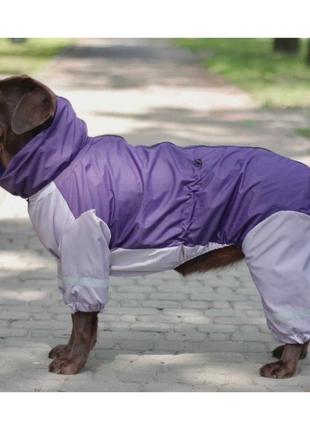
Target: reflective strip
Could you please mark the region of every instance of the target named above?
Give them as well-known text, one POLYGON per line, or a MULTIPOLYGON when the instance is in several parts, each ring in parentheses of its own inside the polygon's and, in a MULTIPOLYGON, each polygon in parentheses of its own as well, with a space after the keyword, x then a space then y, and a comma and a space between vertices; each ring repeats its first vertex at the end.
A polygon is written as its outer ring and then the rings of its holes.
POLYGON ((64 275, 63 280, 65 287, 69 288, 79 285, 77 286, 96 288, 108 288, 109 284, 109 283, 108 279, 99 279, 87 277, 75 277, 65 276, 64 275))

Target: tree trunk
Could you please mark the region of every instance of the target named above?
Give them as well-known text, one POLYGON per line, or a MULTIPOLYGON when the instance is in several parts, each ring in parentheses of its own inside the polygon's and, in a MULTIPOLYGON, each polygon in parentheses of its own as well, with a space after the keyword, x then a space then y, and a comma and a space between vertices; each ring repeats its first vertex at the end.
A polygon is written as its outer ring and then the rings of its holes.
POLYGON ((293 55, 298 53, 300 45, 300 40, 297 38, 275 38, 273 44, 273 50, 276 52, 280 52, 293 55))
POLYGON ((307 50, 306 58, 306 62, 309 66, 310 64, 310 39, 308 39, 307 50))

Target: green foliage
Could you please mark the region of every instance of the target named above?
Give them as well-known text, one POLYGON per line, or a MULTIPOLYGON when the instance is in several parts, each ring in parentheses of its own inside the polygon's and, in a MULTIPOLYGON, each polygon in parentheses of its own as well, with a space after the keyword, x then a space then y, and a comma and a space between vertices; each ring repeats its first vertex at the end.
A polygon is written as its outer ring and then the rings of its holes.
POLYGON ((46 63, 63 49, 72 44, 72 40, 69 39, 53 38, 44 39, 40 38, 34 38, 28 39, 23 43, 16 44, 11 42, 9 39, 0 38, 0 74, 11 75, 24 73, 29 74, 34 73, 41 69, 46 63))
POLYGON ((234 84, 247 91, 263 106, 276 107, 310 107, 310 66, 305 63, 307 40, 302 40, 300 53, 295 56, 272 52, 272 39, 177 39, 178 45, 189 49, 198 54, 205 66, 211 71, 222 75, 234 84))
POLYGON ((303 137, 310 139, 310 128, 298 128, 300 129, 296 129, 296 132, 303 137))

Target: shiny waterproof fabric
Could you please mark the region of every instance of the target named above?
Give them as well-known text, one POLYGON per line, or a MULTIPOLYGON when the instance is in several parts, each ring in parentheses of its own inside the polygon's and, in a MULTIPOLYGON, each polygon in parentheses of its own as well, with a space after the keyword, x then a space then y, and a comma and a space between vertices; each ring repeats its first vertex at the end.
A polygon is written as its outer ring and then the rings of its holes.
POLYGON ((57 258, 60 287, 65 301, 73 312, 101 312, 107 303, 109 275, 132 276, 172 269, 195 257, 230 244, 240 247, 245 255, 252 277, 261 296, 268 325, 279 340, 288 343, 303 343, 310 340, 310 171, 305 165, 260 148, 228 146, 215 147, 203 146, 190 146, 185 148, 166 142, 147 147, 130 145, 122 137, 107 135, 93 138, 88 136, 85 123, 78 118, 67 100, 58 96, 56 114, 50 127, 33 138, 10 162, 5 171, 0 172, 0 185, 11 193, 28 199, 29 216, 42 243, 57 258))
POLYGON ((52 125, 34 138, 14 157, 0 179, 0 185, 12 193, 27 198, 53 180, 64 197, 76 218, 89 209, 94 209, 97 216, 107 224, 111 231, 111 247, 133 248, 168 247, 182 243, 189 246, 204 245, 211 242, 241 246, 244 237, 252 228, 268 216, 281 210, 290 210, 310 214, 310 176, 308 167, 264 149, 245 147, 219 147, 197 146, 182 148, 168 142, 161 143, 150 147, 129 145, 122 137, 109 135, 93 138, 88 137, 85 123, 77 118, 69 102, 58 96, 57 111, 52 125))

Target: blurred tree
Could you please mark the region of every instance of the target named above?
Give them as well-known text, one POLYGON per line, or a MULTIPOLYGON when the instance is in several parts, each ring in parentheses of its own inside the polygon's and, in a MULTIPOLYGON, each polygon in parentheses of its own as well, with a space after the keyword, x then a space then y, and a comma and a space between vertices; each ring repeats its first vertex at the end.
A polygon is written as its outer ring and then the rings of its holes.
POLYGON ((308 39, 307 50, 306 58, 306 62, 309 66, 310 64, 310 39, 308 39))
POLYGON ((18 44, 25 43, 27 39, 25 38, 10 38, 9 41, 10 39, 11 43, 18 44))
POLYGON ((297 54, 299 50, 300 44, 300 40, 297 38, 275 38, 273 42, 273 50, 277 52, 281 52, 289 54, 297 54))

